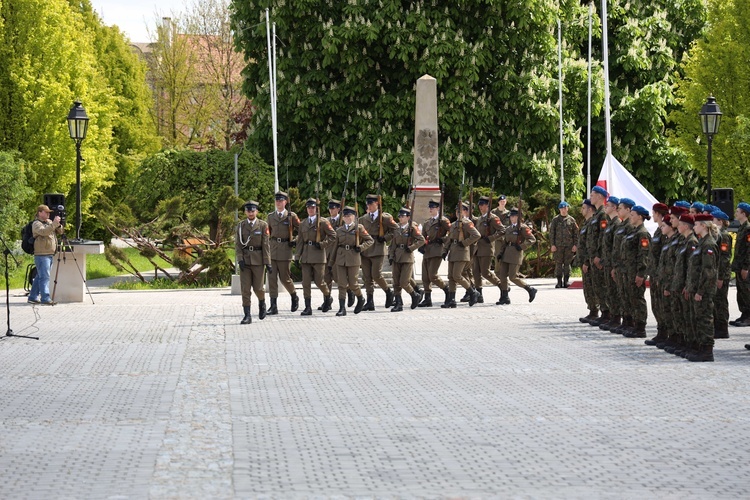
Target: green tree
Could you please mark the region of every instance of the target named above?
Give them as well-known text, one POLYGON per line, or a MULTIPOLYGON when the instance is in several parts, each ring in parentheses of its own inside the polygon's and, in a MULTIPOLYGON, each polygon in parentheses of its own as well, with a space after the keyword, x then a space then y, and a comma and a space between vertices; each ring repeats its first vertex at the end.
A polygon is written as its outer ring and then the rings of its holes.
MULTIPOLYGON (((16 240, 20 239, 20 228, 34 217, 33 211, 24 210, 24 204, 31 195, 32 191, 27 185, 24 164, 15 154, 7 152, 0 152, 0 192, 4 193, 4 199, 0 206, 0 234, 5 240, 8 245, 13 245, 16 240)), ((4 266, 4 259, 0 264, 4 266)))
MULTIPOLYGON (((732 187, 737 201, 750 199, 750 95, 746 92, 750 85, 750 76, 747 71, 750 54, 750 13, 747 2, 735 0, 723 1, 711 0, 709 4, 709 27, 704 37, 696 41, 684 61, 684 79, 679 82, 677 94, 680 107, 670 115, 675 128, 672 140, 687 152, 692 166, 705 179, 707 167, 707 140, 701 129, 698 113, 709 95, 715 96, 723 114, 719 134, 714 137, 712 183, 713 187, 732 187)), ((700 191, 700 199, 705 198, 705 189, 700 191)))

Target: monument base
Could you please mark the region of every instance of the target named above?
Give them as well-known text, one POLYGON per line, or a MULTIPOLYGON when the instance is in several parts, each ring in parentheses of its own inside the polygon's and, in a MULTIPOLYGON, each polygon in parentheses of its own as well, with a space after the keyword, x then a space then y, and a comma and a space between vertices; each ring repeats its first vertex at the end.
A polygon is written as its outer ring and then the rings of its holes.
MULTIPOLYGON (((421 189, 417 187, 414 194, 415 198, 412 212, 414 221, 420 224, 424 222, 430 217, 428 203, 429 199, 433 198, 439 201, 440 197, 440 193, 439 189, 423 188, 421 189)), ((448 211, 444 211, 447 217, 448 211)))

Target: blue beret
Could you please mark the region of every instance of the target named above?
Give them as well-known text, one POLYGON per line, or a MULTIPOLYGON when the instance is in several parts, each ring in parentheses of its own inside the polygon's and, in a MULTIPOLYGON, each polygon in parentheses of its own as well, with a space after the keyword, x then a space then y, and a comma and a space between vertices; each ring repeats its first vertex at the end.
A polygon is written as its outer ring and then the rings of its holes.
POLYGON ((703 211, 705 212, 712 213, 717 210, 719 210, 718 207, 715 206, 711 204, 704 204, 703 211))
POLYGON ((632 211, 636 212, 637 214, 642 216, 645 218, 650 219, 649 211, 646 208, 639 205, 634 205, 636 206, 632 207, 632 211))
POLYGON ((694 202, 690 207, 696 209, 701 212, 704 210, 704 204, 700 202, 694 202))
POLYGON ((746 213, 750 215, 750 204, 749 204, 745 202, 740 202, 737 207, 738 209, 742 210, 746 213))
POLYGON ((608 197, 608 193, 605 189, 600 186, 597 185, 592 188, 592 192, 598 193, 599 194, 605 197, 605 198, 608 197))
POLYGON ((620 203, 620 199, 618 197, 614 196, 609 196, 607 203, 611 203, 615 205, 616 206, 620 203))
MULTIPOLYGON (((635 201, 629 198, 621 198, 620 200, 620 204, 622 204, 626 206, 631 209, 633 209, 636 205, 635 201)), ((648 216, 648 211, 647 214, 648 216)))
POLYGON ((566 201, 561 201, 558 205, 558 209, 567 208, 570 206, 566 201))
POLYGON ((729 216, 724 212, 719 209, 715 209, 711 214, 714 218, 722 220, 729 220, 729 216))
POLYGON ((591 207, 595 207, 594 206, 590 200, 591 199, 585 199, 582 203, 582 205, 586 205, 591 207))
POLYGON ((691 207, 690 203, 686 201, 681 200, 674 203, 674 206, 687 209, 691 208, 691 207))

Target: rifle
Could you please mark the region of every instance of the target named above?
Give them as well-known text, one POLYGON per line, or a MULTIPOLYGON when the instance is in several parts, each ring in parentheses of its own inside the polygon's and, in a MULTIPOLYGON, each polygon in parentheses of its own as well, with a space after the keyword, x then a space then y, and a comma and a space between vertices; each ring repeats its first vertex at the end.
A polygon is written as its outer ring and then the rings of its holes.
POLYGON ((472 218, 474 213, 473 210, 473 176, 470 180, 469 191, 469 216, 470 220, 472 218))
MULTIPOLYGON (((288 235, 289 241, 288 243, 291 247, 293 244, 293 218, 291 217, 291 213, 290 209, 291 203, 289 198, 287 200, 287 204, 286 208, 288 213, 287 215, 288 223, 288 235)), ((287 165, 286 179, 287 181, 287 198, 290 192, 289 187, 289 169, 287 165)))
POLYGON ((354 206, 355 210, 355 246, 360 246, 360 241, 358 227, 358 201, 357 197, 358 189, 357 182, 358 178, 355 170, 355 178, 354 182, 355 186, 354 190, 355 202, 354 206))
POLYGON ((319 164, 317 168, 318 172, 318 181, 316 185, 316 242, 320 243, 320 206, 319 208, 320 203, 319 192, 321 184, 321 169, 319 164))
POLYGON ((381 239, 384 235, 384 231, 382 217, 383 208, 382 201, 381 191, 383 178, 382 175, 382 162, 380 168, 380 177, 378 181, 378 188, 377 192, 378 204, 378 235, 381 239))
POLYGON ((412 228, 413 214, 414 210, 413 206, 415 202, 416 192, 413 185, 410 185, 410 191, 408 195, 407 194, 406 206, 410 211, 409 219, 408 221, 409 229, 407 241, 407 245, 411 246, 413 242, 412 237, 412 228))
POLYGON ((346 195, 348 184, 350 168, 350 166, 347 171, 347 174, 345 183, 340 202, 341 202, 341 207, 339 215, 339 222, 337 227, 340 227, 343 222, 343 209, 346 205, 345 203, 346 199, 346 195))
POLYGON ((517 222, 518 228, 518 234, 516 242, 516 245, 521 245, 524 239, 522 234, 521 227, 523 218, 522 215, 522 195, 523 193, 522 188, 522 184, 520 187, 518 209, 518 218, 517 222))
POLYGON ((495 177, 493 177, 491 190, 489 196, 488 208, 487 215, 487 221, 486 236, 489 237, 490 235, 490 218, 492 207, 492 205, 494 190, 495 177))
POLYGON ((463 241, 464 239, 463 221, 462 210, 462 199, 465 182, 465 170, 464 168, 459 194, 457 206, 457 219, 459 231, 459 241, 463 241))
POLYGON ((443 220, 444 218, 444 207, 443 209, 444 199, 445 185, 446 184, 442 183, 440 194, 440 202, 439 223, 438 230, 436 234, 436 239, 441 239, 445 237, 447 230, 444 226, 443 220))

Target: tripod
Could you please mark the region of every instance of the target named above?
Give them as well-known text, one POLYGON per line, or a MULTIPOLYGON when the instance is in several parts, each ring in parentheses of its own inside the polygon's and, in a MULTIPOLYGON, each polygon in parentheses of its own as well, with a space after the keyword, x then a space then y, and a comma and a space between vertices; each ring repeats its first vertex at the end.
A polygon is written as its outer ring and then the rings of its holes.
MULTIPOLYGON (((18 337, 39 340, 39 337, 20 335, 14 334, 11 328, 9 294, 9 262, 8 257, 12 255, 11 251, 4 239, 0 235, 0 240, 4 248, 3 252, 5 256, 5 268, 4 275, 6 283, 6 300, 7 322, 7 330, 5 336, 8 337, 18 337)), ((17 267, 20 265, 14 256, 13 259, 17 267)))
POLYGON ((58 255, 53 288, 51 296, 51 300, 54 300, 57 285, 57 281, 60 268, 60 261, 66 262, 66 257, 67 252, 71 252, 72 257, 86 289, 87 293, 91 299, 93 304, 95 304, 93 297, 87 283, 87 281, 75 256, 75 254, 69 241, 66 234, 62 233, 60 236, 62 242, 59 246, 58 255))

